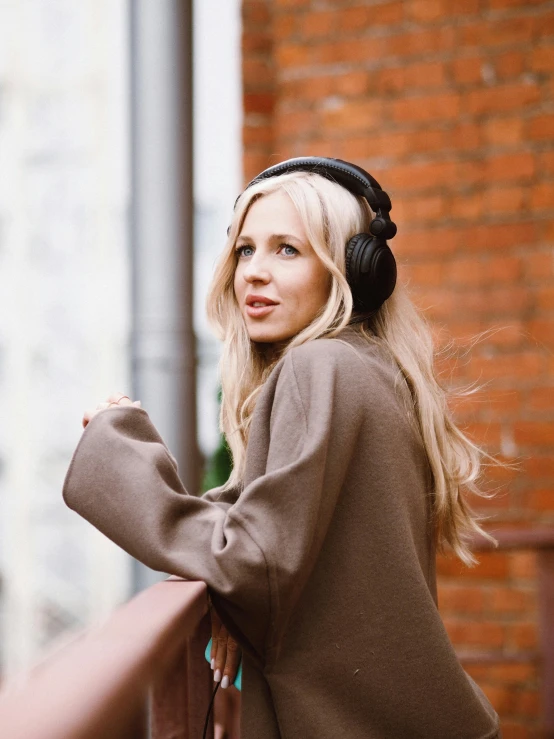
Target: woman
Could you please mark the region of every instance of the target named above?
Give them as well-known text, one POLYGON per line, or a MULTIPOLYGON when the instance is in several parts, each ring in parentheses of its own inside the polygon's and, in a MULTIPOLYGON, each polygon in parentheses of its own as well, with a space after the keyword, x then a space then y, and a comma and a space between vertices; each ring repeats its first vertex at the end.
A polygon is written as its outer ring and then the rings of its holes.
MULTIPOLYGON (((154 569, 207 582, 214 610, 243 652, 241 735, 247 739, 305 737, 487 739, 500 736, 498 717, 479 688, 461 668, 437 611, 435 551, 448 544, 466 564, 473 561, 464 536, 482 530, 459 494, 460 488, 474 489, 482 452, 454 426, 433 371, 433 349, 428 328, 396 281, 395 261, 386 242, 397 230, 389 218, 390 200, 371 176, 353 165, 333 159, 301 158, 274 166, 257 177, 238 198, 227 241, 208 296, 208 315, 223 341, 221 426, 233 455, 233 471, 227 483, 200 498, 187 494, 178 475, 177 465, 144 410, 119 393, 83 418, 86 429, 75 452, 63 486, 66 503, 138 559, 154 569)), ((232 681, 237 663, 218 652, 215 665, 232 681)))

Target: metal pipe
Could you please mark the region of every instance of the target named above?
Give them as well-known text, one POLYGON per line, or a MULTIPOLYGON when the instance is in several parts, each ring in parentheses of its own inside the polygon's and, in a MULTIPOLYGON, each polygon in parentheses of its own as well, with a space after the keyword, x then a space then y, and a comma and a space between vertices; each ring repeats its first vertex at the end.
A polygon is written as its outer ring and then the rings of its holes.
MULTIPOLYGON (((132 153, 131 158, 132 199, 131 218, 133 319, 131 352, 134 392, 178 462, 180 476, 189 493, 198 494, 200 482, 200 458, 196 429, 196 352, 193 325, 193 195, 192 183, 193 153, 192 68, 192 0, 130 0, 132 153)), ((138 590, 159 579, 160 575, 136 563, 133 589, 138 590)))

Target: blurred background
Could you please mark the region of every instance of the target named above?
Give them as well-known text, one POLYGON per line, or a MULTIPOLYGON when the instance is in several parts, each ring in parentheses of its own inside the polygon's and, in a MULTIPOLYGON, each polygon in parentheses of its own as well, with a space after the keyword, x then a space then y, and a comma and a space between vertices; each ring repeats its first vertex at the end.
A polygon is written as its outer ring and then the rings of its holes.
MULTIPOLYGON (((205 296, 236 196, 244 183, 267 166, 291 156, 326 155, 353 161, 372 172, 391 196, 399 233, 392 244, 402 279, 434 328, 443 383, 454 388, 476 381, 481 391, 452 405, 457 422, 488 451, 520 466, 518 470, 487 469, 482 486, 498 494, 481 505, 489 529, 554 527, 554 4, 549 0, 233 0, 0 0, 0 671, 6 675, 23 669, 66 633, 94 623, 161 575, 138 564, 63 505, 62 482, 82 432, 81 415, 117 390, 139 399, 179 462, 180 475, 191 494, 224 482, 230 469, 218 430, 218 343, 205 320, 205 296)), ((545 587, 533 550, 479 554, 480 565, 470 570, 448 556, 439 557, 440 613, 463 663, 500 711, 505 739, 537 738, 544 714, 538 605, 545 587)))

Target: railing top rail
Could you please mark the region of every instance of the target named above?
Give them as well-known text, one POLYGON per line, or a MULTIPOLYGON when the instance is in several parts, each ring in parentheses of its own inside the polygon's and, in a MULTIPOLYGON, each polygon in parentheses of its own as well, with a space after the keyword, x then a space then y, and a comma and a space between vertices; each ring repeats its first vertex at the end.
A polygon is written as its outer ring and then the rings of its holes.
POLYGON ((118 608, 102 626, 80 634, 75 640, 33 667, 23 680, 11 681, 0 691, 0 735, 14 739, 82 739, 102 736, 101 728, 111 720, 123 727, 144 698, 147 687, 163 667, 194 632, 207 610, 207 587, 205 583, 171 578, 152 586, 118 608))

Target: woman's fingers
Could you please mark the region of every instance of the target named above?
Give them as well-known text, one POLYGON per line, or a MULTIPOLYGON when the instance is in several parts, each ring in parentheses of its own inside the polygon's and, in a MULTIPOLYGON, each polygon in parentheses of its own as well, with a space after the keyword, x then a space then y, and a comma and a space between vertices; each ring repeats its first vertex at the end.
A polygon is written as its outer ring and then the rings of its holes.
POLYGON ((221 681, 222 688, 226 688, 233 683, 237 676, 241 653, 240 649, 237 643, 229 634, 226 628, 222 623, 214 609, 211 609, 212 623, 212 637, 211 660, 212 668, 214 671, 214 680, 217 682, 221 681))
POLYGON ((236 678, 241 654, 240 649, 236 641, 230 636, 228 636, 227 644, 226 659, 224 669, 223 668, 222 688, 225 688, 232 684, 236 678))
POLYGON ((109 396, 107 401, 98 404, 98 405, 94 410, 90 409, 86 410, 81 421, 84 429, 90 421, 97 413, 110 407, 116 407, 116 405, 141 407, 141 401, 133 401, 122 393, 114 393, 109 396))
POLYGON ((119 405, 132 405, 133 403, 129 397, 122 393, 117 392, 112 394, 108 398, 108 403, 115 403, 119 405))
POLYGON ((218 647, 218 636, 222 625, 220 620, 217 614, 213 608, 211 609, 212 629, 212 643, 210 659, 211 659, 211 669, 214 670, 215 668, 215 660, 217 655, 218 647))

